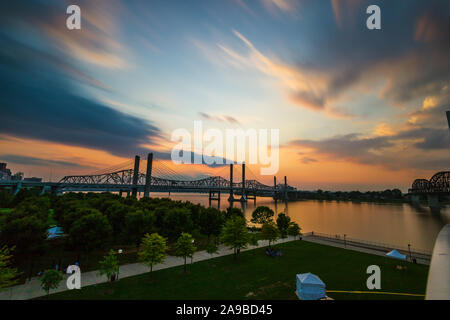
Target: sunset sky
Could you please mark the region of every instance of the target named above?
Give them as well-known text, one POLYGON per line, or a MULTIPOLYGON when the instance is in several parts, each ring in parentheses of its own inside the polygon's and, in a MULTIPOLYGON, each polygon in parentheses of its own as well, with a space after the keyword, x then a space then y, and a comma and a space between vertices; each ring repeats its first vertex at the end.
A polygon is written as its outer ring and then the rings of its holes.
MULTIPOLYGON (((171 134, 177 127, 193 131, 194 120, 202 120, 205 128, 280 129, 280 167, 278 179, 287 174, 290 184, 300 189, 355 190, 407 189, 415 178, 430 178, 435 172, 450 169, 450 135, 445 113, 450 107, 450 1, 399 0, 395 1, 320 0, 112 1, 9 1, 3 5, 0 16, 0 162, 6 162, 14 172, 56 180, 65 175, 89 173, 118 164, 153 150, 156 158, 169 161, 172 147, 171 134), (367 30, 366 7, 375 3, 381 7, 381 30, 367 30), (67 30, 66 7, 76 3, 81 9, 81 30, 67 30)), ((204 166, 172 166, 180 172, 203 172, 204 166)), ((262 181, 270 184, 273 176, 265 176, 262 181)))

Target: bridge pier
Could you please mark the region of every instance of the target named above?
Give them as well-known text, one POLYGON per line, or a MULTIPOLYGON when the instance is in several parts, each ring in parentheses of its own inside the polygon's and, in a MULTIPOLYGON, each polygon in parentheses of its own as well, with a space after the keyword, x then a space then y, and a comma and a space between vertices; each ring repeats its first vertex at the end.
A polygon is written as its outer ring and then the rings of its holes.
POLYGON ((247 202, 247 199, 245 185, 245 163, 246 162, 242 163, 242 194, 240 200, 242 202, 247 202))
POLYGON ((416 203, 416 204, 420 202, 420 196, 415 194, 414 193, 411 197, 411 201, 414 203, 416 203))
POLYGON ((287 200, 288 200, 287 184, 287 176, 284 176, 284 190, 285 188, 284 192, 285 196, 284 196, 286 201, 287 200))
POLYGON ((137 196, 137 187, 139 174, 139 170, 140 158, 137 154, 135 157, 134 169, 133 174, 133 179, 132 183, 133 185, 132 192, 132 196, 136 198, 137 196))
POLYGON ((147 164, 146 178, 145 182, 144 197, 149 197, 150 193, 151 181, 152 169, 153 153, 149 153, 148 155, 147 164))
POLYGON ((427 194, 427 198, 429 207, 432 208, 436 208, 440 207, 439 200, 439 199, 438 195, 434 194, 427 194))
POLYGON ((211 202, 214 200, 218 201, 218 205, 220 206, 220 190, 218 191, 209 190, 209 206, 211 206, 211 202))
POLYGON ((228 201, 230 202, 234 202, 235 200, 233 194, 233 165, 231 162, 230 167, 230 188, 228 201))
POLYGON ((274 176, 274 184, 273 199, 274 199, 276 204, 277 201, 277 189, 276 191, 277 187, 276 176, 274 176))

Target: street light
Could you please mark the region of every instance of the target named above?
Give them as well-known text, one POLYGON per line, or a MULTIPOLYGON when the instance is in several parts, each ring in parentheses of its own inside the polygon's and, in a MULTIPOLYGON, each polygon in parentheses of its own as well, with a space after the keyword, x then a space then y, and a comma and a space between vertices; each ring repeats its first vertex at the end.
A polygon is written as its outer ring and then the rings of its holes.
POLYGON ((408 248, 410 259, 410 261, 412 261, 412 257, 410 247, 411 246, 408 242, 408 248))

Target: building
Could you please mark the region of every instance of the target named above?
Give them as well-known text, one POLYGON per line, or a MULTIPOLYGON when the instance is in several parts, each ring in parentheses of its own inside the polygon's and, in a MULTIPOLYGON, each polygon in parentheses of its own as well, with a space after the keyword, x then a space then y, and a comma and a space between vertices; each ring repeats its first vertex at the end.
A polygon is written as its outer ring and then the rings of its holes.
POLYGON ((14 174, 12 174, 11 170, 7 168, 7 163, 0 163, 0 180, 6 180, 19 181, 23 179, 24 174, 21 172, 17 172, 14 174))
POLYGON ((0 163, 0 180, 11 180, 11 170, 7 168, 7 163, 0 163))

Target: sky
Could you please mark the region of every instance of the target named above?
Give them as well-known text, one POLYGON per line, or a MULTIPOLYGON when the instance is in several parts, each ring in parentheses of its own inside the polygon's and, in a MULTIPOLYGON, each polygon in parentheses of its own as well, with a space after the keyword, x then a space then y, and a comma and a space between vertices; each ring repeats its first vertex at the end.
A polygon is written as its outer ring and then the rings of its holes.
MULTIPOLYGON (((172 132, 181 127, 193 132, 194 121, 202 120, 205 128, 225 129, 280 129, 280 162, 277 177, 288 176, 288 183, 300 189, 349 190, 383 190, 387 188, 407 190, 415 178, 429 178, 438 171, 450 170, 450 135, 445 113, 450 107, 450 1, 398 0, 394 1, 318 0, 117 1, 42 1, 19 0, 6 3, 0 14, 0 162, 6 162, 12 170, 54 181, 66 175, 90 173, 128 161, 136 154, 144 157, 149 151, 179 172, 198 173, 210 170, 207 166, 173 165, 170 161, 170 154, 175 142, 171 140, 172 132), (81 30, 68 30, 66 7, 73 3, 81 8, 81 30), (368 30, 366 8, 374 3, 381 8, 381 30, 368 30)), ((261 181, 271 184, 272 176, 262 176, 261 181)))

